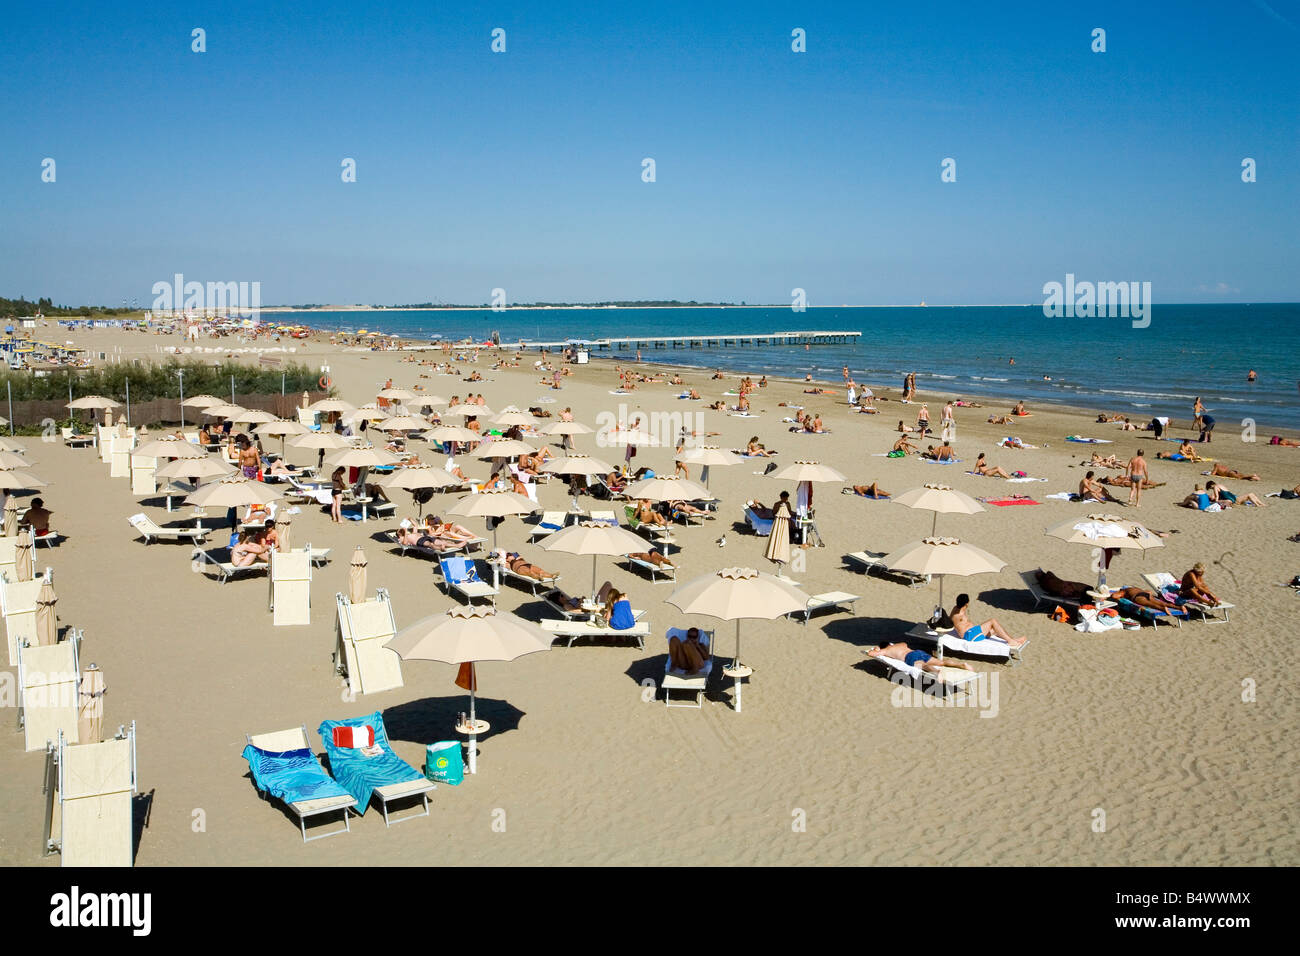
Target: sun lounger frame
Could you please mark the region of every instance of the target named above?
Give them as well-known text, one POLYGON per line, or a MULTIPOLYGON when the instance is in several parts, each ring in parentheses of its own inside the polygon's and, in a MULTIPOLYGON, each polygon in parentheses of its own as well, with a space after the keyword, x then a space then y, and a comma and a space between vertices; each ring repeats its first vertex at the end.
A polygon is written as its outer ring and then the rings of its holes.
MULTIPOLYGON (((261 789, 254 778, 254 787, 260 798, 268 802, 276 800, 297 816, 304 843, 332 836, 350 832, 350 822, 349 811, 355 812, 356 800, 349 795, 323 798, 308 801, 286 802, 261 789), (305 827, 306 819, 342 810, 344 827, 340 829, 333 829, 308 836, 305 827)), ((291 748, 312 750, 305 725, 298 728, 302 736, 302 746, 291 748)), ((259 739, 291 733, 291 729, 267 734, 258 735, 259 739)), ((269 748, 260 747, 251 735, 246 735, 247 744, 265 750, 269 748)), ((318 756, 312 752, 323 775, 330 776, 320 764, 318 756)))
POLYGON ((142 512, 125 519, 139 533, 147 546, 155 541, 168 540, 179 542, 186 538, 194 546, 200 546, 212 529, 208 528, 163 528, 142 512))
MULTIPOLYGON (((820 593, 809 598, 807 605, 803 611, 803 624, 807 625, 811 616, 819 611, 830 609, 834 611, 840 610, 853 614, 853 605, 861 596, 839 591, 820 593)), ((787 613, 786 618, 791 618, 801 612, 796 611, 787 613)))
POLYGON ((869 574, 874 570, 883 576, 890 575, 900 578, 911 588, 917 588, 927 586, 931 579, 929 575, 922 575, 907 571, 890 569, 882 562, 887 552, 875 552, 864 550, 843 555, 843 560, 850 565, 861 566, 862 573, 869 574))
MULTIPOLYGON (((675 707, 693 709, 702 709, 707 686, 713 672, 714 657, 711 653, 702 671, 692 676, 672 669, 671 655, 665 662, 665 673, 661 683, 666 707, 675 707), (674 701, 672 695, 674 691, 693 694, 695 703, 674 701)), ((712 652, 714 630, 700 630, 703 641, 712 652)), ((685 628, 673 628, 665 635, 671 637, 674 629, 685 633, 685 628)))

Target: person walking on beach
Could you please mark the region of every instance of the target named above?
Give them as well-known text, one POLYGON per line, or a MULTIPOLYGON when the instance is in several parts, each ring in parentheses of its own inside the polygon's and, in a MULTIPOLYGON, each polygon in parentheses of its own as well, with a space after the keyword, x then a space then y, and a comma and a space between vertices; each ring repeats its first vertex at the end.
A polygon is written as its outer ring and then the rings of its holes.
POLYGON ((1194 417, 1193 422, 1193 429, 1200 429, 1202 424, 1202 419, 1205 409, 1200 397, 1198 396, 1194 399, 1193 412, 1194 417))
POLYGON ((923 403, 918 413, 917 428, 920 434, 925 435, 929 433, 929 416, 928 405, 923 403))
POLYGON ((946 442, 951 441, 955 434, 954 406, 950 399, 945 405, 943 409, 941 423, 941 438, 946 442))
POLYGON ((1126 475, 1130 480, 1130 493, 1128 503, 1134 507, 1140 507, 1140 495, 1143 483, 1148 477, 1147 464, 1143 456, 1143 451, 1140 447, 1126 465, 1126 475))

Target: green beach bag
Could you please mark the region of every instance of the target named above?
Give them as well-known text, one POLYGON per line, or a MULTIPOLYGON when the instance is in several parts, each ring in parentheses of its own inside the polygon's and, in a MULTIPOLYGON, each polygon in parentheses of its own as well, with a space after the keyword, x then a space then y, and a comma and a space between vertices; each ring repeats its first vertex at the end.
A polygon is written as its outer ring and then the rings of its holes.
POLYGON ((463 756, 460 741, 442 741, 428 745, 426 754, 425 777, 432 781, 457 786, 463 781, 464 773, 463 756))

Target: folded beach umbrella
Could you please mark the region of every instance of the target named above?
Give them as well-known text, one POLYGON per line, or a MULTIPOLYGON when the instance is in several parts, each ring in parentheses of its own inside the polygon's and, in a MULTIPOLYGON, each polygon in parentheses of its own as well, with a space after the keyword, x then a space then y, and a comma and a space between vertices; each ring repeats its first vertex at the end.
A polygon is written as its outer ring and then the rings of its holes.
POLYGON ((52 646, 58 643, 57 615, 56 611, 57 597, 53 588, 51 576, 47 574, 39 590, 36 601, 35 620, 35 634, 37 646, 52 646))
POLYGON ((208 452, 200 446, 174 435, 164 435, 145 442, 133 449, 130 455, 141 457, 187 459, 202 459, 210 457, 208 452))
POLYGON ((672 475, 657 476, 641 480, 628 485, 625 490, 627 497, 635 499, 646 499, 652 501, 674 501, 678 500, 689 501, 713 498, 705 488, 687 479, 672 475))
POLYGON ((180 404, 184 407, 197 408, 201 409, 217 405, 224 404, 224 400, 208 394, 202 394, 185 400, 180 404))
POLYGON ((482 436, 478 433, 462 427, 450 425, 438 425, 425 433, 426 440, 441 442, 457 442, 462 443, 482 441, 482 436))
POLYGON ((571 453, 566 456, 550 460, 543 465, 541 470, 545 472, 562 475, 573 475, 589 476, 606 475, 614 471, 613 467, 602 460, 578 453, 571 453))
POLYGON ((741 712, 741 681, 752 671, 740 662, 741 619, 773 619, 807 609, 809 597, 791 581, 750 568, 731 567, 722 569, 693 579, 677 587, 666 601, 688 614, 696 614, 736 622, 736 652, 731 665, 723 671, 735 681, 736 711, 741 712))
POLYGON ((17 514, 18 506, 17 499, 11 496, 6 499, 3 510, 3 533, 5 537, 15 537, 17 530, 17 514))
POLYGON ((940 606, 943 606, 943 578, 949 575, 966 576, 1000 571, 1007 564, 1003 560, 973 545, 955 538, 931 536, 905 545, 883 558, 882 563, 892 570, 940 577, 940 606))
POLYGON ((469 690, 470 706, 467 726, 459 729, 471 736, 469 751, 469 771, 476 773, 475 735, 490 728, 476 717, 475 694, 477 690, 476 663, 486 661, 510 661, 531 653, 550 650, 553 640, 550 634, 534 623, 487 606, 455 606, 447 610, 422 619, 398 632, 385 646, 393 650, 404 660, 428 660, 468 666, 457 679, 457 684, 469 690))
POLYGON ((291 550, 293 516, 289 512, 289 508, 277 513, 276 526, 277 548, 285 553, 291 550))
POLYGON ((78 696, 78 740, 80 744, 97 743, 102 742, 103 734, 103 698, 106 690, 103 672, 92 662, 82 673, 78 696))
POLYGON ((893 498, 894 502, 915 509, 933 511, 932 536, 937 528, 937 514, 942 513, 973 514, 985 511, 984 507, 972 497, 947 485, 926 483, 922 487, 910 490, 893 498))
MULTIPOLYGON (((483 517, 487 519, 503 518, 507 516, 530 514, 537 510, 537 505, 529 499, 512 491, 488 487, 481 492, 467 495, 461 498, 447 510, 449 514, 466 517, 483 517)), ((493 534, 493 549, 497 547, 497 527, 495 523, 492 528, 493 534)))
POLYGON ((509 427, 517 425, 524 426, 532 424, 534 420, 532 416, 522 411, 514 405, 508 405, 492 420, 493 424, 505 427, 509 427))
POLYGON ((645 551, 648 546, 645 539, 620 526, 602 522, 584 521, 566 527, 547 536, 540 545, 543 550, 578 555, 592 555, 593 561, 592 594, 596 592, 596 569, 598 556, 619 556, 645 551))
POLYGON ((185 499, 187 503, 203 506, 237 508, 249 505, 265 505, 282 497, 282 493, 271 486, 246 477, 237 472, 203 485, 185 499))
POLYGON ((15 553, 15 581, 24 582, 33 580, 33 551, 34 543, 30 530, 25 530, 18 535, 15 553))
POLYGON ((1071 519, 1047 529, 1046 534, 1072 544, 1081 544, 1099 550, 1097 591, 1104 591, 1106 587, 1106 573, 1115 552, 1121 550, 1144 550, 1164 547, 1163 540, 1140 524, 1114 515, 1103 513, 1096 513, 1071 519))
POLYGON ((349 600, 354 604, 360 604, 366 600, 367 591, 368 561, 362 548, 359 544, 355 549, 349 568, 349 600))

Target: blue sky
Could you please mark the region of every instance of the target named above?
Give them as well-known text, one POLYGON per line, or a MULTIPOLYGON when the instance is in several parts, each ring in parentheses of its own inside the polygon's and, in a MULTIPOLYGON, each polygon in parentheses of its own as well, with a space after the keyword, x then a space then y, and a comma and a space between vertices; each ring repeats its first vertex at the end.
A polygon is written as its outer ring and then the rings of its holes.
POLYGON ((852 3, 820 4, 342 3, 292 3, 10 5, 0 57, 0 295, 49 296, 64 304, 150 302, 152 284, 180 272, 197 281, 261 281, 263 303, 485 302, 501 286, 510 301, 645 298, 788 302, 792 287, 805 288, 810 305, 1041 302, 1043 283, 1064 278, 1152 281, 1155 302, 1300 301, 1296 224, 1300 216, 1300 0, 1230 4, 852 3), (192 28, 206 29, 207 53, 190 52, 192 28), (357 183, 340 181, 342 158, 357 160, 357 183), (1242 158, 1256 159, 1258 182, 1241 182, 1242 158), (1092 28, 1106 29, 1106 53, 1090 52, 1092 28), (943 158, 956 159, 957 182, 939 181, 943 158), (657 182, 641 182, 642 158, 655 158, 657 182), (793 28, 806 30, 807 53, 791 52, 793 28), (489 50, 494 27, 506 30, 506 53, 489 50), (41 182, 43 158, 55 158, 57 182, 41 182))

